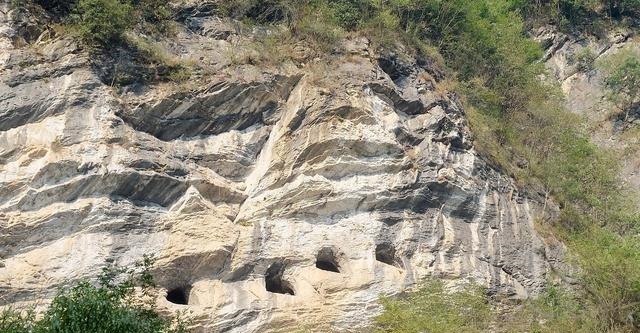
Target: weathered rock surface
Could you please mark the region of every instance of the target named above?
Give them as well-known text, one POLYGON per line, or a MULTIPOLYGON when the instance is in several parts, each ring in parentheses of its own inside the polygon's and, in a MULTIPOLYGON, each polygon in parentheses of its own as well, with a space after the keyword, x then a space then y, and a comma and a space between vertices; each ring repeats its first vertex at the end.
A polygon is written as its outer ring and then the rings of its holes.
POLYGON ((363 39, 348 39, 327 61, 275 68, 225 64, 225 48, 235 48, 231 31, 205 10, 184 19, 200 29, 183 29, 168 48, 185 59, 199 59, 217 70, 215 75, 204 74, 185 88, 166 83, 115 91, 90 64, 89 56, 66 39, 44 40, 17 48, 10 37, 17 32, 7 14, 0 20, 2 53, 0 67, 0 305, 21 304, 49 299, 57 287, 75 279, 94 276, 107 260, 127 265, 149 252, 159 258, 154 271, 158 282, 158 304, 167 311, 185 310, 200 332, 249 332, 284 331, 309 323, 319 332, 361 329, 379 311, 378 296, 408 289, 429 275, 454 280, 471 279, 489 287, 492 292, 514 297, 527 297, 542 290, 557 253, 536 234, 534 223, 540 205, 516 187, 513 181, 486 163, 474 149, 463 111, 453 95, 439 89, 439 74, 431 66, 398 56, 375 54, 363 39), (202 45, 217 45, 216 51, 203 52, 202 45))

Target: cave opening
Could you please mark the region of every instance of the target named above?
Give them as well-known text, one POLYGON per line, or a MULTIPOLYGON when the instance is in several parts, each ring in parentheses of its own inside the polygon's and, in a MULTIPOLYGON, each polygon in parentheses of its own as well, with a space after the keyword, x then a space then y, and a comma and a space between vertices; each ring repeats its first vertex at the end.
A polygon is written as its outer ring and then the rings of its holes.
POLYGON ((318 253, 316 260, 316 267, 319 269, 336 273, 340 273, 340 267, 337 261, 336 256, 334 252, 331 248, 322 248, 318 253))
POLYGON ((377 244, 375 251, 376 260, 383 263, 394 266, 397 266, 396 253, 395 248, 390 244, 387 243, 377 244))
POLYGON ((166 297, 167 301, 168 301, 174 304, 183 305, 188 305, 189 295, 188 296, 189 290, 191 288, 187 288, 179 287, 178 288, 174 288, 168 291, 166 297))
POLYGON ((265 287, 268 292, 282 294, 295 295, 294 291, 291 284, 287 281, 283 279, 283 275, 286 267, 283 263, 276 262, 271 265, 267 270, 265 274, 265 287))

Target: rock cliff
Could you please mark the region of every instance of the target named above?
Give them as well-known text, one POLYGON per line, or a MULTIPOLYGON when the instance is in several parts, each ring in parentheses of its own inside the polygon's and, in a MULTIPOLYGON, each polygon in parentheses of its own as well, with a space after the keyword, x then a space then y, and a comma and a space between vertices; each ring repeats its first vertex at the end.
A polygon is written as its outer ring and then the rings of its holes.
POLYGON ((454 281, 471 279, 488 287, 492 293, 523 298, 541 291, 557 256, 536 232, 534 224, 543 204, 476 153, 460 102, 443 87, 443 74, 427 59, 416 59, 404 54, 377 53, 365 38, 344 39, 325 60, 306 56, 302 45, 299 61, 275 66, 233 62, 231 53, 242 52, 251 33, 239 33, 232 24, 201 8, 185 9, 176 37, 161 43, 170 54, 198 65, 199 71, 188 83, 139 84, 113 87, 112 65, 79 48, 72 40, 53 36, 34 16, 17 23, 4 4, 0 23, 0 202, 0 305, 41 304, 52 297, 57 287, 74 280, 94 276, 106 262, 127 264, 154 253, 159 307, 166 311, 185 311, 201 332, 246 332, 287 331, 310 324, 318 331, 356 331, 379 311, 378 297, 411 288, 429 275, 454 281))

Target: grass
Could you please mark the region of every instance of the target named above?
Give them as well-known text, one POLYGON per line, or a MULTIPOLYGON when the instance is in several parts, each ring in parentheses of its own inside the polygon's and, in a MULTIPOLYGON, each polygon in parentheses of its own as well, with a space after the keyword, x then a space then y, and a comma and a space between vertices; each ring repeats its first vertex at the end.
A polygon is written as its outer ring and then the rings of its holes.
POLYGON ((464 284, 456 290, 447 289, 442 281, 436 280, 423 281, 420 290, 391 298, 383 298, 381 302, 385 311, 379 316, 375 318, 375 326, 372 332, 379 333, 387 332, 402 333, 418 333, 423 332, 456 333, 463 332, 470 333, 487 331, 494 320, 494 315, 492 307, 487 301, 484 290, 479 286, 471 284, 464 284))
POLYGON ((159 43, 147 38, 140 37, 134 34, 128 34, 126 37, 127 44, 134 49, 141 57, 141 59, 147 67, 155 71, 157 79, 179 83, 185 82, 190 79, 193 73, 192 68, 194 64, 183 61, 169 54, 159 43))

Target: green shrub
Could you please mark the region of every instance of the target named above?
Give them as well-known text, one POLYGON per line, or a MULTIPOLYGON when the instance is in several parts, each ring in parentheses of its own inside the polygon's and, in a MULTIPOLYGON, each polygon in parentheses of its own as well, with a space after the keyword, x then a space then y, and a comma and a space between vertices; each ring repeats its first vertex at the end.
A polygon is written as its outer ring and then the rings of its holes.
POLYGON ((585 30, 598 32, 602 26, 608 26, 617 24, 626 19, 634 19, 640 12, 640 0, 552 0, 542 1, 510 0, 514 10, 517 10, 524 14, 528 19, 548 21, 556 25, 565 30, 585 30))
POLYGON ((169 6, 169 1, 165 0, 134 0, 133 4, 138 11, 140 12, 141 18, 144 21, 153 24, 159 24, 167 20, 171 19, 172 14, 171 10, 169 6))
POLYGON ((247 18, 261 24, 272 23, 279 23, 283 22, 288 23, 295 21, 297 11, 305 7, 309 4, 309 0, 298 1, 294 0, 229 0, 219 3, 220 10, 223 14, 237 18, 247 18))
POLYGON ((623 237, 602 229, 595 229, 594 231, 577 238, 570 243, 573 249, 579 254, 578 263, 582 270, 580 276, 581 286, 589 296, 586 300, 586 304, 590 307, 590 313, 601 324, 600 331, 615 330, 622 332, 640 327, 640 243, 636 237, 623 237))
POLYGON ((170 23, 173 15, 172 11, 169 5, 169 1, 163 0, 134 0, 133 3, 135 10, 136 19, 139 29, 148 34, 161 34, 168 35, 171 31, 171 27, 170 23))
POLYGON ((153 299, 149 293, 149 289, 154 286, 149 270, 153 262, 149 257, 145 257, 143 261, 130 268, 106 267, 99 277, 97 286, 87 281, 80 281, 72 287, 61 289, 45 313, 42 319, 36 320, 33 312, 20 313, 12 310, 6 310, 0 313, 0 333, 76 333, 80 332, 103 333, 125 332, 130 333, 186 333, 185 323, 178 318, 173 321, 163 318, 156 312, 153 299), (136 292, 135 287, 140 288, 142 292, 141 296, 136 292))
POLYGON ((337 24, 344 29, 351 30, 361 26, 369 17, 373 13, 374 9, 371 5, 370 1, 364 0, 338 0, 329 2, 329 6, 333 12, 333 16, 337 24))
POLYGON ((78 4, 75 9, 74 21, 83 40, 91 44, 105 45, 120 42, 126 29, 132 26, 131 13, 133 9, 129 3, 118 0, 79 0, 78 4))

